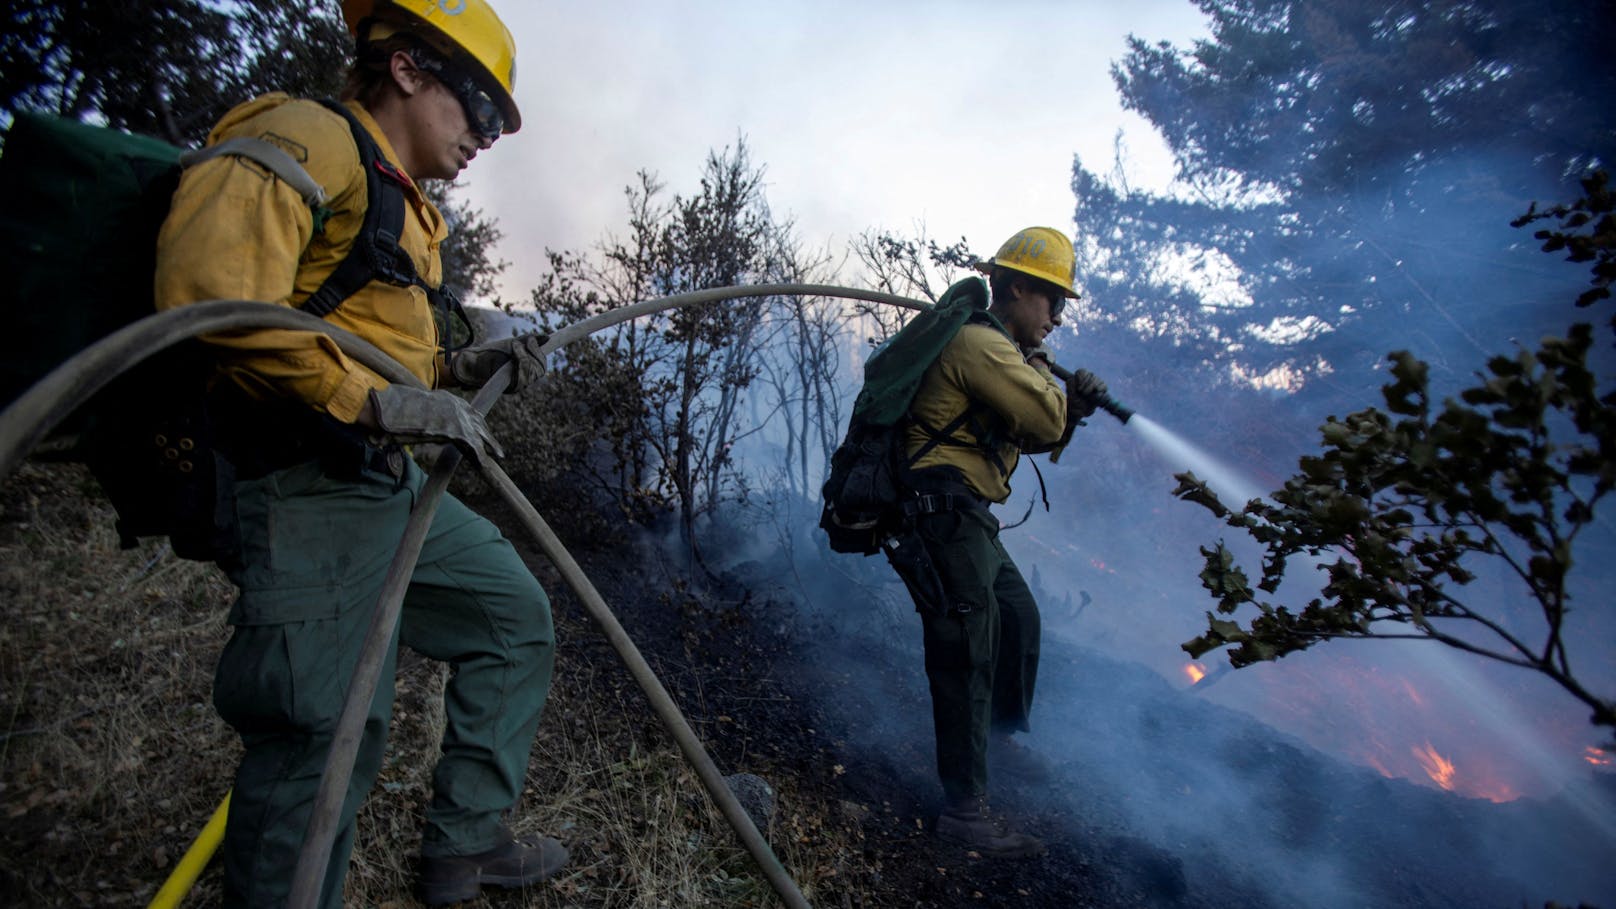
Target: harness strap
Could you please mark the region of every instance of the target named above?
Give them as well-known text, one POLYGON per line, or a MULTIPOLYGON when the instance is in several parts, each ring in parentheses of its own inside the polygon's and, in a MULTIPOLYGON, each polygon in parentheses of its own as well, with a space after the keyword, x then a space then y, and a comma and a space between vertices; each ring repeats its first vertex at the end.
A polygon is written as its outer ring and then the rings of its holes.
POLYGON ((398 286, 426 286, 419 276, 412 261, 400 245, 407 205, 404 190, 409 184, 408 178, 385 160, 378 145, 354 114, 340 103, 327 99, 320 103, 348 121, 366 178, 367 201, 362 225, 348 254, 317 290, 300 305, 302 310, 324 318, 374 279, 398 286))
POLYGON ((969 443, 963 442, 954 437, 953 433, 966 424, 970 414, 970 407, 940 430, 933 428, 911 412, 907 415, 907 419, 927 434, 928 438, 914 455, 906 457, 903 464, 904 469, 911 467, 927 454, 939 445, 951 445, 959 447, 978 447, 969 443))
POLYGON ((321 209, 328 200, 327 194, 301 164, 283 149, 265 140, 255 137, 235 137, 205 148, 189 150, 181 154, 179 160, 182 167, 188 168, 219 156, 230 155, 247 158, 265 167, 281 180, 296 190, 311 209, 321 209))
POLYGON ((978 451, 988 457, 1002 476, 1007 473, 1006 467, 995 446, 987 440, 989 434, 975 418, 975 413, 983 406, 972 400, 962 413, 940 430, 930 426, 911 412, 907 417, 928 436, 928 440, 903 466, 910 466, 939 445, 966 448, 978 451), (953 434, 967 424, 979 441, 973 443, 961 440, 953 434))

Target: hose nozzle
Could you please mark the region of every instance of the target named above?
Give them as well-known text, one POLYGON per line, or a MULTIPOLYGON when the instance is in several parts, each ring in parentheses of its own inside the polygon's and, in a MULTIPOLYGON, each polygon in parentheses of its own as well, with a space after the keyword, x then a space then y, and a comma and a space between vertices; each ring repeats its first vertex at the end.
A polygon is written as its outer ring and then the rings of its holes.
POLYGON ((1134 414, 1134 411, 1110 396, 1103 396, 1095 402, 1099 408, 1114 416, 1125 425, 1134 414))
MULTIPOLYGON (((1125 424, 1134 416, 1134 411, 1109 395, 1101 395, 1089 399, 1100 409, 1110 414, 1125 424)), ((1074 373, 1056 364, 1051 364, 1050 368, 1052 373, 1063 381, 1069 381, 1074 373)))

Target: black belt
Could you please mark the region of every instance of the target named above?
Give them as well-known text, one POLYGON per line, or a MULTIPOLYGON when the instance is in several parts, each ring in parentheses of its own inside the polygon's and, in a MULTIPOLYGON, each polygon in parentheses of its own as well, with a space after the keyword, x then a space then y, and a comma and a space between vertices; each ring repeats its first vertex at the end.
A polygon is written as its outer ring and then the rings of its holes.
POLYGON ((905 516, 910 518, 921 515, 973 509, 987 510, 990 504, 985 498, 971 492, 943 492, 939 493, 922 493, 904 501, 901 506, 905 516))
POLYGON ((905 484, 912 493, 900 504, 906 517, 960 510, 987 510, 992 502, 974 491, 965 481, 958 469, 950 466, 942 466, 910 472, 905 484))
POLYGON ((403 476, 405 455, 401 446, 391 441, 372 440, 364 429, 317 412, 302 404, 256 402, 233 390, 216 390, 211 406, 220 450, 236 467, 238 479, 253 479, 297 465, 318 460, 326 472, 335 477, 355 477, 365 469, 399 478, 403 476))

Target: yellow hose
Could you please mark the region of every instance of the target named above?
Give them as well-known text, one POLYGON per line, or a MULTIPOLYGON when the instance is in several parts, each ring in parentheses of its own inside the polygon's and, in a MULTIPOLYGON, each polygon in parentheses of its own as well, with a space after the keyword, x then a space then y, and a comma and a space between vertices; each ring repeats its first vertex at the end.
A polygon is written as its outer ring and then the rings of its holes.
POLYGON ((228 791, 200 833, 177 864, 167 880, 149 904, 148 909, 176 909, 190 890, 217 849, 223 836, 230 799, 228 791))

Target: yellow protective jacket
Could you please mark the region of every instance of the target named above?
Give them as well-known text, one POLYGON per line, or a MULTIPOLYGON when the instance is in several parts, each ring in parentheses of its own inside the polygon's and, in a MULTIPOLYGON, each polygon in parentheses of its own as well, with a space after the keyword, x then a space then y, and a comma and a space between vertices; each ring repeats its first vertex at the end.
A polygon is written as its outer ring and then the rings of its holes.
MULTIPOLYGON (((331 215, 317 232, 313 212, 297 191, 248 158, 223 156, 186 169, 158 238, 155 298, 159 311, 212 299, 246 299, 296 306, 314 292, 346 256, 362 226, 367 199, 366 179, 348 121, 319 104, 278 93, 257 98, 230 111, 209 133, 209 145, 237 136, 261 137, 289 152, 326 191, 331 215)), ((387 387, 387 381, 343 354, 327 336, 313 331, 257 330, 208 336, 207 341, 222 348, 222 375, 257 400, 295 399, 348 424, 354 422, 370 391, 387 387)), ((439 383, 438 330, 424 289, 371 281, 326 319, 376 345, 433 388, 439 383)), ((405 190, 407 208, 400 246, 412 259, 420 278, 435 289, 443 280, 439 249, 447 234, 443 217, 413 183, 405 190)), ((396 153, 374 119, 356 102, 347 102, 391 164, 398 165, 396 153)))
MULTIPOLYGON (((964 326, 925 373, 909 410, 912 416, 940 431, 975 402, 980 406, 974 420, 976 426, 997 443, 994 447, 1003 469, 977 443, 981 442, 970 421, 951 435, 973 447, 944 444, 935 446, 911 466, 915 469, 954 467, 974 493, 999 504, 1010 496, 1009 480, 1023 451, 1046 451, 1065 439, 1067 416, 1065 391, 1040 359, 1029 365, 1014 341, 999 328, 974 322, 964 326)), ((911 458, 932 437, 911 422, 905 431, 906 452, 911 458)))

